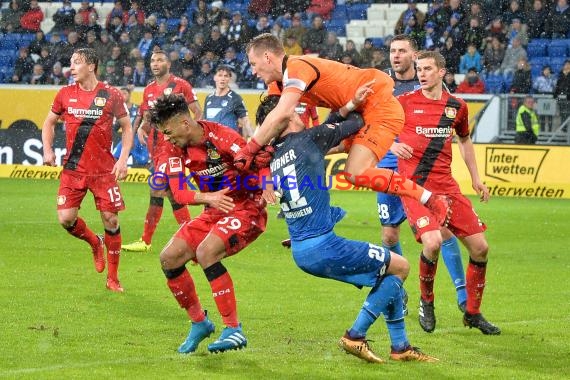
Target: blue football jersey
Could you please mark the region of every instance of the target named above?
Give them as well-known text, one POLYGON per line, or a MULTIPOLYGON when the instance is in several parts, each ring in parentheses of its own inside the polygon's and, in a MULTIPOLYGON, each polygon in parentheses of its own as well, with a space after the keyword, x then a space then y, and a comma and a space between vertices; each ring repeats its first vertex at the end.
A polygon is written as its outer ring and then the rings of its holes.
POLYGON ((248 115, 248 113, 241 96, 233 91, 229 91, 225 96, 217 96, 213 93, 207 96, 205 100, 204 111, 204 116, 206 120, 218 123, 229 127, 237 131, 239 130, 237 120, 248 115))
POLYGON ((330 196, 328 190, 332 183, 330 178, 326 178, 324 157, 329 149, 337 145, 345 138, 359 130, 363 124, 359 115, 354 115, 355 117, 340 123, 332 124, 324 124, 301 132, 288 134, 274 143, 276 151, 270 165, 272 176, 277 191, 281 192, 280 204, 287 222, 291 240, 298 241, 322 235, 332 230, 343 214, 338 208, 330 206, 330 196))

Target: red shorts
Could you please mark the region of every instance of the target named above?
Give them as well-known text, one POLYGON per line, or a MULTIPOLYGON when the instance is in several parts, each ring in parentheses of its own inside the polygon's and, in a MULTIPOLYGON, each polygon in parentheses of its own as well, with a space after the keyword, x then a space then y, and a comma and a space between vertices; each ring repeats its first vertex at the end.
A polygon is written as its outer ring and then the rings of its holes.
POLYGON ((224 242, 227 256, 230 256, 238 252, 257 239, 260 234, 265 231, 267 216, 264 204, 262 208, 260 203, 252 200, 247 200, 236 205, 235 209, 229 214, 220 211, 215 209, 208 208, 197 217, 186 223, 181 226, 174 236, 181 239, 185 240, 190 249, 195 252, 200 244, 210 232, 221 238, 224 242))
POLYGON ((57 203, 58 210, 74 208, 79 208, 88 190, 94 195, 96 209, 100 211, 118 212, 125 209, 124 201, 114 174, 92 175, 84 175, 71 170, 63 170, 61 176, 60 184, 58 192, 57 203))
MULTIPOLYGON (((451 201, 451 206, 452 214, 447 228, 458 237, 465 237, 486 231, 486 226, 479 218, 473 208, 469 199, 459 193, 454 194, 446 194, 451 201)), ((440 226, 429 209, 416 200, 406 197, 401 197, 402 201, 407 218, 417 241, 421 243, 421 235, 426 232, 439 230, 440 226)))

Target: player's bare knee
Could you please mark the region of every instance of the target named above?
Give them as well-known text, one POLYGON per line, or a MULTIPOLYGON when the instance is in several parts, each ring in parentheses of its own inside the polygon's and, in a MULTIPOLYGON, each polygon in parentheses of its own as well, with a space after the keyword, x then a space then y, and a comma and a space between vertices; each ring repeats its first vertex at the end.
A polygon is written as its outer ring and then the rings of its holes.
POLYGON ((474 261, 479 262, 483 262, 487 261, 487 258, 489 247, 486 241, 484 241, 471 248, 470 252, 470 256, 474 261))
POLYGON ((395 275, 404 281, 407 277, 409 273, 410 269, 410 265, 406 258, 395 253, 391 251, 391 260, 387 272, 389 274, 395 275))
POLYGON ((224 255, 211 249, 207 244, 201 243, 198 247, 196 251, 196 259, 199 265, 204 269, 209 267, 217 262, 221 261, 224 255))
POLYGON ((118 228, 119 224, 118 214, 110 212, 102 212, 102 219, 106 230, 114 231, 118 228))
POLYGON ((399 233, 397 229, 389 227, 384 227, 382 231, 382 240, 385 245, 390 246, 394 246, 395 244, 399 242, 399 233))

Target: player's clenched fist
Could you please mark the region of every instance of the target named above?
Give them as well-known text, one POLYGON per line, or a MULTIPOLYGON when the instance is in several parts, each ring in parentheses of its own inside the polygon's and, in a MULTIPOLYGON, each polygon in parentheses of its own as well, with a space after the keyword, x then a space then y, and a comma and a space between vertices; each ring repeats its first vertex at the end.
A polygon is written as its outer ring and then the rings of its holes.
POLYGON ((275 151, 274 147, 269 145, 265 145, 259 152, 257 152, 253 160, 252 169, 256 171, 262 169, 268 167, 275 151))

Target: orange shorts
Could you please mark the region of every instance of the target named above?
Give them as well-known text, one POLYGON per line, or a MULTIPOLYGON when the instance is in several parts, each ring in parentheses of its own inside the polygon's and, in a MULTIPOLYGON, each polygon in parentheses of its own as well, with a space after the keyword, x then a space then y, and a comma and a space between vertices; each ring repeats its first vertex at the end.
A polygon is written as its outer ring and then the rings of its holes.
POLYGON ((405 118, 403 109, 400 103, 395 97, 391 96, 390 98, 375 101, 374 97, 369 99, 361 112, 365 125, 356 135, 343 141, 346 153, 353 144, 363 145, 372 151, 376 156, 378 160, 381 160, 389 150, 392 144, 403 128, 405 118))

